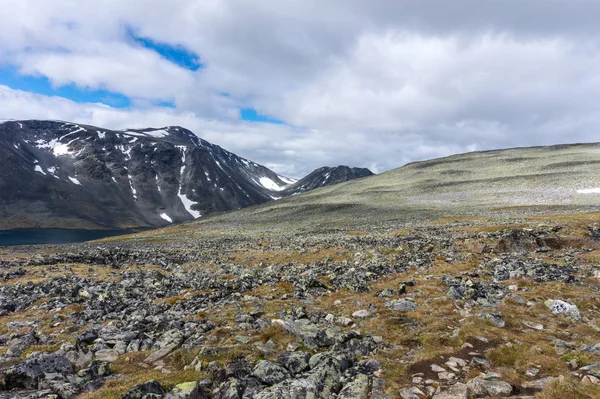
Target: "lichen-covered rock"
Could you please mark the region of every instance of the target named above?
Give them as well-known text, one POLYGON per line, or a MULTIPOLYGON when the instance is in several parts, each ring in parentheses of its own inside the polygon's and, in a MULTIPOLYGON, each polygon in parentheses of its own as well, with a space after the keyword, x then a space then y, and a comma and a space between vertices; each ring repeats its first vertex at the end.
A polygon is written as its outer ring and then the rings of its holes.
POLYGON ((208 397, 207 393, 200 389, 198 382, 193 381, 191 382, 182 383, 177 385, 173 388, 165 395, 164 399, 207 399, 208 397))
POLYGON ((551 313, 557 315, 561 314, 565 315, 574 321, 581 321, 581 315, 576 305, 567 302, 562 300, 554 300, 548 299, 544 303, 551 313))
POLYGON ((273 385, 278 383, 290 377, 289 371, 280 365, 267 360, 262 360, 264 361, 259 361, 252 371, 252 375, 261 381, 265 384, 269 385, 273 385))
POLYGON ((281 364, 294 375, 301 373, 309 369, 310 354, 305 352, 286 352, 278 357, 277 361, 281 364))
POLYGON ((369 398, 372 386, 372 377, 364 374, 358 374, 352 381, 343 386, 343 387, 338 395, 338 399, 365 399, 369 398))
POLYGON ((392 310, 399 311, 412 311, 416 309, 418 305, 413 299, 407 298, 402 298, 400 299, 392 300, 385 303, 385 306, 392 310))
POLYGON ((514 388, 508 383, 501 381, 486 380, 482 378, 474 378, 467 383, 468 392, 474 397, 503 397, 511 394, 514 388))
POLYGON ((121 399, 162 399, 166 393, 158 381, 154 380, 151 380, 144 383, 138 385, 134 387, 121 397, 121 399))

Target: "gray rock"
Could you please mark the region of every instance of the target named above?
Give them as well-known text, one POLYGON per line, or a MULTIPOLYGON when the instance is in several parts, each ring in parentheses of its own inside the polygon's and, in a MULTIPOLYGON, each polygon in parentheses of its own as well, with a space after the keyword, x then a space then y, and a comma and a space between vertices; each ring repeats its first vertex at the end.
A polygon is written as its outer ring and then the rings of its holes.
POLYGON ((372 377, 364 374, 358 374, 352 381, 344 385, 337 397, 339 399, 367 399, 369 398, 372 386, 372 377))
POLYGON ((282 365, 294 375, 299 374, 309 369, 310 354, 305 352, 286 352, 278 357, 277 361, 282 365))
POLYGON ((501 381, 495 381, 487 380, 480 378, 474 378, 467 383, 468 392, 475 397, 500 397, 509 395, 512 393, 513 389, 511 385, 505 382, 501 381))
POLYGON ((182 383, 177 385, 173 388, 165 395, 164 399, 208 399, 208 395, 204 391, 199 388, 198 382, 195 381, 191 382, 182 383))
POLYGON ((555 380, 557 378, 555 377, 548 377, 532 381, 522 383, 523 388, 539 391, 542 391, 547 384, 555 380))
POLYGON ((364 309, 360 310, 358 310, 352 313, 352 317, 359 318, 366 318, 370 316, 371 314, 368 310, 364 309))
POLYGON ((164 390, 159 383, 155 380, 151 380, 144 383, 140 384, 129 390, 126 394, 121 397, 121 399, 162 399, 165 394, 164 390))
POLYGON ((96 352, 94 358, 97 360, 111 363, 116 361, 120 355, 121 354, 117 351, 113 349, 103 349, 96 352))
POLYGON ((261 381, 265 384, 269 385, 273 385, 278 383, 286 379, 290 378, 290 374, 288 370, 281 366, 277 364, 267 360, 262 360, 264 361, 259 361, 252 371, 252 375, 261 381))
POLYGON ((505 321, 503 317, 500 313, 492 313, 482 312, 478 314, 478 317, 484 320, 490 321, 491 323, 497 327, 502 328, 506 325, 505 321))
POLYGON ((34 331, 26 334, 20 338, 17 343, 16 343, 7 351, 5 355, 9 357, 18 357, 22 355, 30 346, 37 343, 37 337, 34 331))
POLYGON ((64 357, 53 354, 44 354, 27 360, 23 363, 10 367, 2 372, 5 389, 10 390, 15 388, 36 389, 41 378, 47 373, 56 373, 66 375, 73 373, 72 364, 64 357))
POLYGON ((184 333, 179 330, 174 329, 166 332, 156 341, 152 347, 154 351, 144 360, 149 363, 152 363, 162 358, 172 352, 179 347, 183 343, 184 339, 184 333))
POLYGON ((551 312, 553 314, 557 315, 561 314, 565 315, 574 321, 581 321, 581 316, 577 306, 562 300, 554 300, 548 299, 544 303, 551 312))
POLYGON ((432 399, 468 399, 468 389, 466 384, 458 383, 451 386, 444 391, 435 394, 432 399))
POLYGON ((385 306, 392 310, 399 311, 412 311, 416 309, 418 305, 413 299, 407 298, 398 299, 385 302, 385 306))

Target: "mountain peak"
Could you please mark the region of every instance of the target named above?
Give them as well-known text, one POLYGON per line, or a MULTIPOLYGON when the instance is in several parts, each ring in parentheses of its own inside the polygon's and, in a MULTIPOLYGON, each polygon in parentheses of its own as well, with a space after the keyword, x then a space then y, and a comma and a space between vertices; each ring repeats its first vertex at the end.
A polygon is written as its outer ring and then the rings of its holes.
POLYGON ((300 186, 294 179, 281 176, 266 167, 238 156, 197 136, 189 130, 179 126, 168 126, 157 128, 114 130, 63 121, 28 120, 24 121, 5 121, 0 127, 0 228, 31 227, 48 227, 121 228, 164 225, 190 220, 216 212, 238 209, 365 175, 348 169, 326 168, 320 174, 329 173, 331 177, 316 179, 300 186))

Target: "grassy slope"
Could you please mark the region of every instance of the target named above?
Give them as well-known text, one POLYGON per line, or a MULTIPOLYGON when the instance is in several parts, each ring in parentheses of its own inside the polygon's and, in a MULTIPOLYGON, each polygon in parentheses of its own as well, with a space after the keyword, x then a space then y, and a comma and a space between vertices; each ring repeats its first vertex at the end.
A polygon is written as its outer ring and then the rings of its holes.
POLYGON ((312 191, 304 194, 249 208, 215 215, 187 224, 145 233, 144 237, 180 236, 183 232, 196 235, 304 233, 334 229, 359 229, 364 226, 392 227, 400 223, 435 219, 440 217, 466 215, 491 215, 499 213, 526 214, 591 211, 597 209, 598 194, 579 194, 576 190, 600 187, 600 144, 577 144, 547 147, 536 147, 469 153, 410 164, 382 174, 312 191))

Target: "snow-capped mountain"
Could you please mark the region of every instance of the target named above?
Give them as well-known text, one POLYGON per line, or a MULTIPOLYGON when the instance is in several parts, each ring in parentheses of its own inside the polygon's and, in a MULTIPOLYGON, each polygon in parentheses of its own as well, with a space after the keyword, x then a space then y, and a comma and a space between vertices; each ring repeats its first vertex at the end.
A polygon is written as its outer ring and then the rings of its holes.
POLYGON ((281 176, 263 166, 240 157, 200 138, 190 131, 180 127, 151 128, 116 131, 68 122, 29 120, 25 121, 7 121, 0 124, 0 228, 33 227, 47 227, 120 228, 146 226, 158 226, 191 220, 213 212, 231 210, 262 203, 309 189, 331 184, 326 181, 294 189, 296 180, 281 176))

